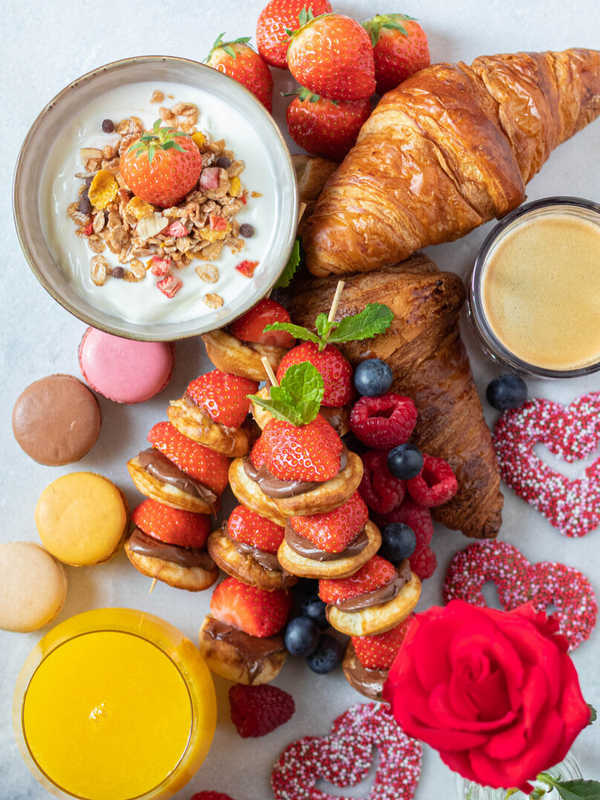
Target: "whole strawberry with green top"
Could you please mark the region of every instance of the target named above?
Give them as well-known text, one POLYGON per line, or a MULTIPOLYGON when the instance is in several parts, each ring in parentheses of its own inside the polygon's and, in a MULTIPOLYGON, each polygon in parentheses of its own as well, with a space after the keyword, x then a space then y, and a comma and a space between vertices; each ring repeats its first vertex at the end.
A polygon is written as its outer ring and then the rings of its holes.
POLYGON ((288 66, 294 78, 311 92, 333 100, 364 100, 374 93, 376 87, 373 48, 368 34, 360 24, 349 17, 339 14, 325 14, 315 18, 309 11, 306 24, 297 32, 293 32, 287 53, 288 66))
POLYGON ((332 11, 329 0, 270 0, 259 16, 257 24, 256 37, 259 52, 266 61, 272 66, 281 69, 287 69, 286 56, 290 38, 290 31, 295 31, 304 23, 300 21, 300 15, 309 11, 315 16, 332 11))
POLYGON ((430 58, 427 37, 420 25, 411 17, 401 14, 377 15, 362 24, 369 35, 374 49, 375 69, 375 76, 377 83, 377 93, 381 95, 393 89, 414 73, 430 65, 430 58))
POLYGON ((272 111, 273 80, 268 66, 264 59, 248 43, 251 37, 245 37, 229 42, 222 41, 225 34, 220 33, 204 63, 233 78, 246 87, 265 107, 268 111, 272 111))
POLYGON ((156 120, 151 131, 144 132, 140 138, 130 146, 120 160, 120 171, 130 189, 137 197, 151 204, 166 208, 176 205, 192 190, 198 181, 202 167, 202 159, 198 148, 189 135, 169 127, 161 127, 161 120, 156 120))

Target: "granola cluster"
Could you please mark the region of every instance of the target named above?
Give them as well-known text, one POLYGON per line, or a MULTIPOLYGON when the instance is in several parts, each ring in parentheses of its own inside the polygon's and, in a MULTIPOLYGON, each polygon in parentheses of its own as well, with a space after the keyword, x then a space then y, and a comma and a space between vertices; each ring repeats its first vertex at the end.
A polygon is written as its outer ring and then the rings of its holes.
MULTIPOLYGON (((144 279, 149 271, 161 278, 156 285, 167 297, 173 297, 183 283, 176 273, 197 259, 204 261, 195 268, 203 283, 216 283, 219 277, 218 266, 208 263, 217 259, 225 245, 234 253, 244 249, 244 238, 254 234, 254 229, 247 224, 241 226, 234 217, 247 202, 247 190, 242 187, 240 176, 245 166, 226 145, 224 140, 212 141, 197 129, 198 108, 190 103, 177 103, 172 108, 160 107, 157 114, 165 125, 190 135, 201 152, 202 170, 198 184, 178 205, 165 209, 154 206, 131 193, 119 169, 121 155, 145 132, 142 121, 134 115, 115 124, 110 120, 103 121, 103 131, 116 133, 115 145, 102 148, 83 148, 80 152, 84 172, 76 174, 83 181, 79 189, 79 200, 70 204, 67 213, 76 225, 76 235, 85 239, 93 255, 90 264, 92 282, 101 287, 110 277, 136 283, 144 279), (107 250, 116 255, 119 266, 113 268, 103 254, 107 250)), ((154 92, 151 102, 163 102, 163 92, 154 92)), ((217 295, 204 297, 210 307, 215 307, 217 295)))

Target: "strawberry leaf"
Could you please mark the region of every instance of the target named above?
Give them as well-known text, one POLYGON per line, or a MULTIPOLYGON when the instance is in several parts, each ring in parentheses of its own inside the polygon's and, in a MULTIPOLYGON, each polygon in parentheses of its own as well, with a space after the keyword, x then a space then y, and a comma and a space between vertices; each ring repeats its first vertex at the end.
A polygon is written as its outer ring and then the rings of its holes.
POLYGON ((234 60, 236 60, 236 54, 232 47, 228 44, 224 44, 221 49, 234 60))
POLYGON ((300 251, 300 241, 297 237, 296 239, 286 265, 274 288, 285 288, 289 286, 297 270, 301 260, 300 251))
POLYGON ((391 325, 394 315, 388 306, 376 303, 370 303, 359 313, 353 316, 343 318, 328 337, 328 343, 344 342, 371 338, 384 332, 391 325))
POLYGON ((255 395, 249 395, 252 402, 269 411, 278 419, 289 422, 297 427, 307 424, 315 419, 319 411, 324 391, 324 382, 322 376, 313 365, 307 362, 303 362, 292 366, 287 370, 279 387, 272 386, 270 392, 270 399, 264 399, 255 395))
POLYGON ((590 711, 590 721, 588 724, 588 726, 593 724, 597 719, 597 712, 595 708, 590 704, 587 704, 590 711))

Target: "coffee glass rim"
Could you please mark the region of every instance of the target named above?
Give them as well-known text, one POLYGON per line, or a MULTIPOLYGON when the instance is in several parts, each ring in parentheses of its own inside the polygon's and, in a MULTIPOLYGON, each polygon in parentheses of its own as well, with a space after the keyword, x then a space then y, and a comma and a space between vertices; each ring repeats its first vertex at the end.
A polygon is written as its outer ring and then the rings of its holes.
POLYGON ((600 371, 600 360, 586 366, 568 370, 558 370, 541 367, 522 360, 503 345, 490 326, 483 308, 481 289, 481 284, 487 258, 500 236, 518 220, 533 212, 553 207, 569 206, 591 212, 597 216, 600 226, 600 204, 585 198, 558 195, 543 198, 526 203, 508 214, 494 226, 484 241, 475 260, 470 279, 467 312, 476 330, 484 350, 492 359, 505 365, 514 372, 538 378, 559 379, 582 377, 600 371))

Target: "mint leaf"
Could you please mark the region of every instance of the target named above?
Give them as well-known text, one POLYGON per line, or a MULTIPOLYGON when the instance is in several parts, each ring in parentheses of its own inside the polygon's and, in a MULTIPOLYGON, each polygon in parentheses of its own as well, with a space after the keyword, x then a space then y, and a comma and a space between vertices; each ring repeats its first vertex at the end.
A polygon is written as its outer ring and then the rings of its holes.
POLYGON ((590 722, 587 724, 589 725, 593 724, 597 719, 597 712, 595 708, 590 704, 587 704, 590 711, 590 722))
POLYGON ((286 372, 279 387, 272 386, 270 392, 270 399, 264 399, 255 395, 248 395, 253 402, 269 411, 278 419, 289 422, 295 426, 299 426, 307 424, 316 418, 323 398, 324 390, 324 382, 322 376, 314 366, 306 361, 292 366, 286 372))
POLYGON ((563 800, 600 800, 600 782, 592 780, 585 780, 581 779, 566 781, 552 778, 548 773, 541 773, 537 778, 555 788, 563 800))
POLYGON ((287 288, 290 284, 296 272, 301 260, 300 251, 300 241, 297 237, 296 239, 289 258, 285 267, 274 288, 287 288))
POLYGON ((268 399, 264 399, 256 395, 248 395, 253 403, 269 411, 275 418, 293 424, 291 425, 299 426, 303 424, 301 414, 294 409, 288 402, 277 401, 268 399))
POLYGON ((322 339, 327 339, 329 336, 332 329, 338 327, 340 323, 335 321, 330 322, 327 315, 323 313, 320 313, 315 320, 315 325, 317 333, 322 339))
POLYGON ((394 316, 393 312, 385 305, 376 303, 367 305, 363 311, 356 315, 342 319, 338 326, 331 333, 328 339, 328 343, 332 343, 366 339, 382 333, 390 326, 394 316))
POLYGON ((264 327, 264 332, 275 330, 284 330, 290 333, 295 338, 314 342, 319 345, 321 341, 319 337, 304 327, 289 323, 275 322, 264 327))

